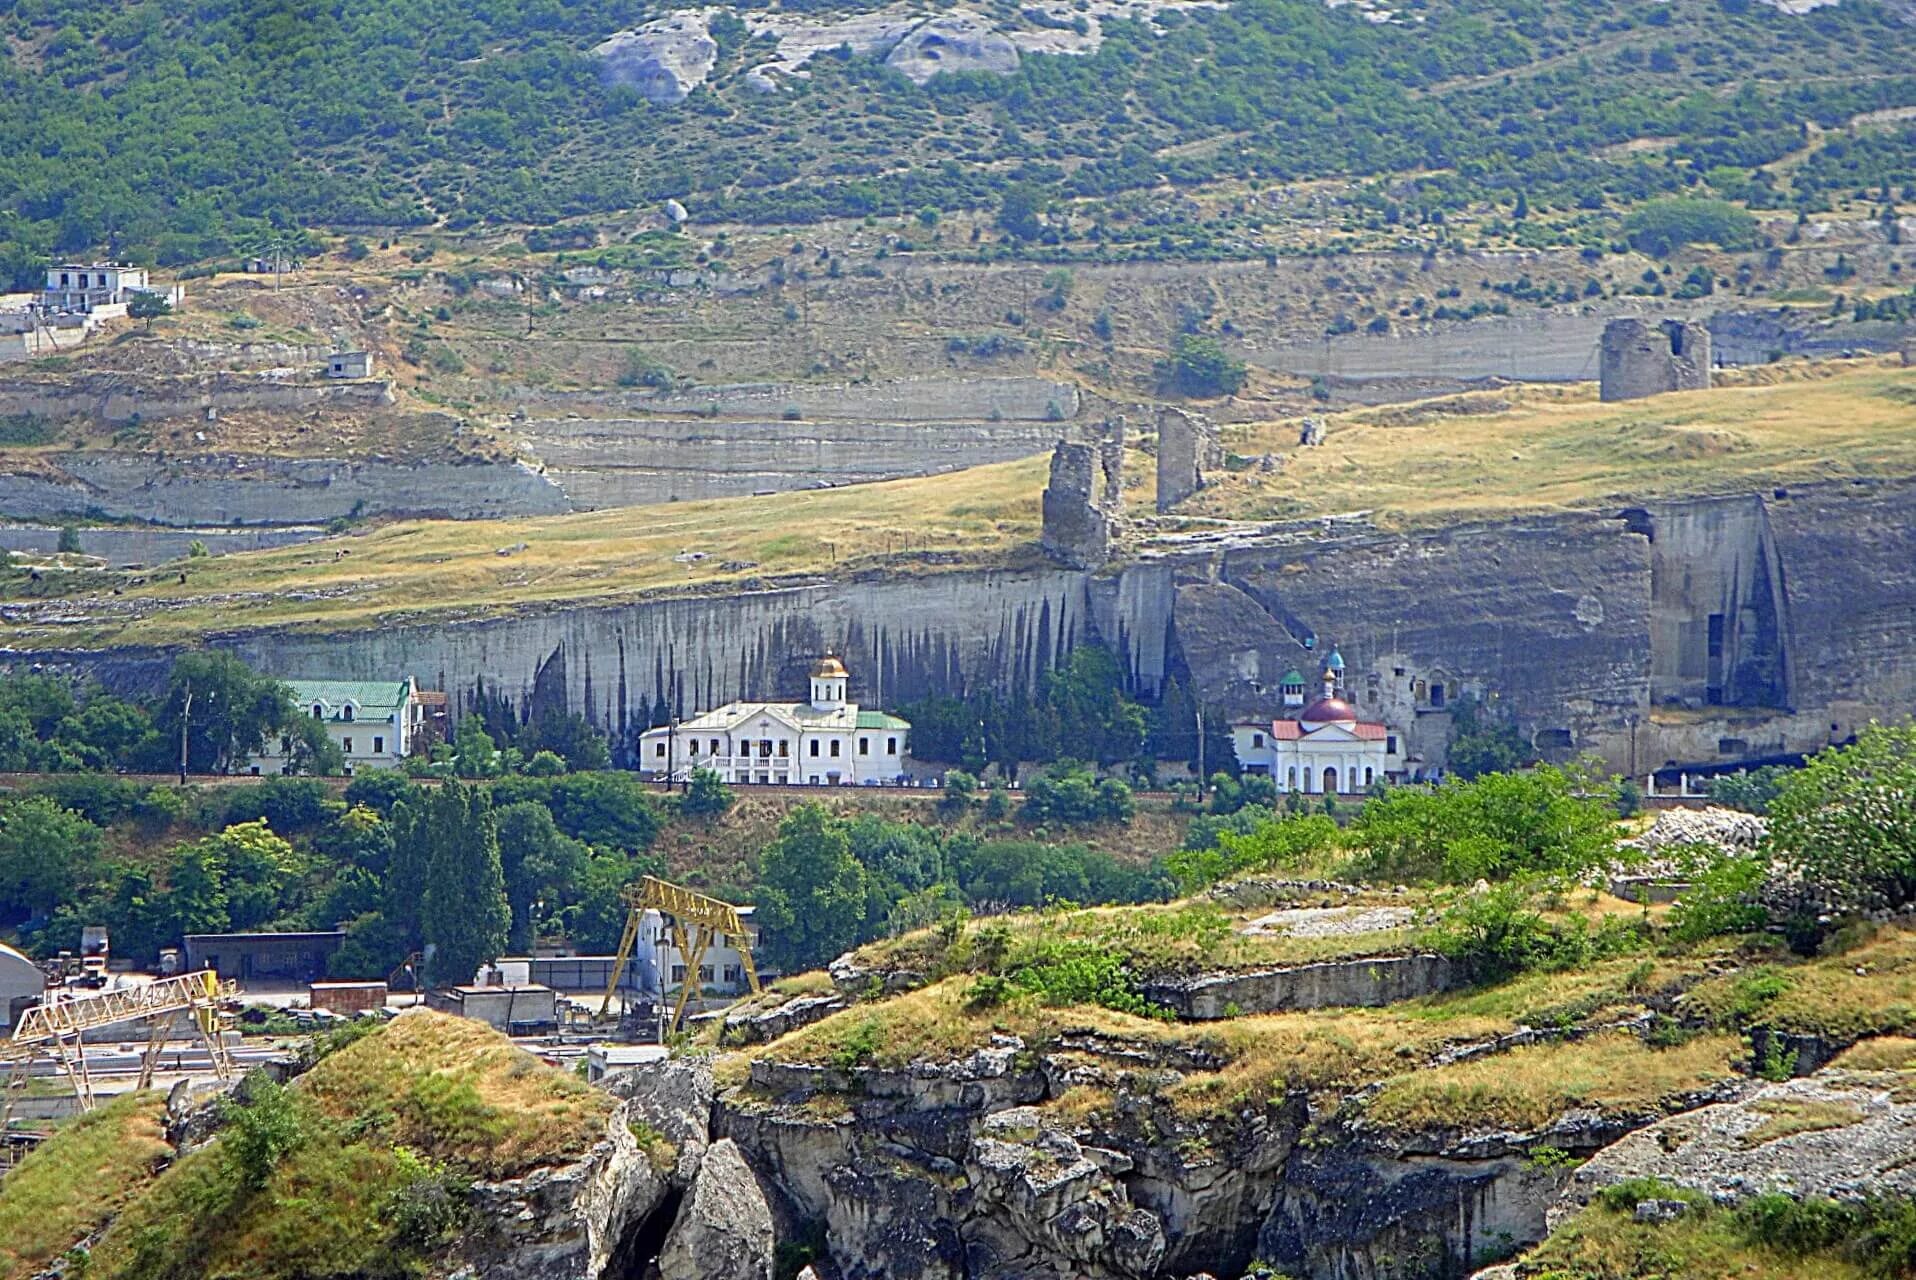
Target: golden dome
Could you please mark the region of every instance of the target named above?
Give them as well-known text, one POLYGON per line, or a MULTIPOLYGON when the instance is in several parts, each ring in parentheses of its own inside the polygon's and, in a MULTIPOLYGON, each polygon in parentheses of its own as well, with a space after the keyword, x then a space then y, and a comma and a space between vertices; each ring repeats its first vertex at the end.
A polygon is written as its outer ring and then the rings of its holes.
POLYGON ((813 664, 810 675, 814 678, 846 678, 849 673, 837 656, 828 653, 813 664))

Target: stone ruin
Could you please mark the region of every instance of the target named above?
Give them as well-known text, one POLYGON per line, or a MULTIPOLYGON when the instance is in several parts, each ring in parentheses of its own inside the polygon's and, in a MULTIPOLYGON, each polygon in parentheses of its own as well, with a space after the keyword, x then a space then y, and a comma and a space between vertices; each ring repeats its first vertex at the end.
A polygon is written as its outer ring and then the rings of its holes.
POLYGON ((1707 389, 1712 385, 1712 351, 1710 331, 1704 323, 1670 319, 1655 323, 1629 318, 1611 320, 1603 331, 1600 354, 1600 400, 1607 402, 1635 399, 1675 391, 1707 389))
POLYGON ((1053 451, 1048 484, 1042 496, 1042 545, 1047 554, 1075 568, 1090 569, 1102 566, 1110 557, 1111 545, 1121 516, 1122 496, 1121 490, 1125 421, 1122 417, 1099 424, 1096 439, 1080 443, 1061 438, 1053 451))
POLYGON ((1205 486, 1206 472, 1214 472, 1222 466, 1223 456, 1215 423, 1208 417, 1165 406, 1157 411, 1157 471, 1156 510, 1165 513, 1205 486))
POLYGON ((1320 419, 1306 417, 1300 425, 1298 444, 1303 447, 1317 447, 1323 444, 1326 430, 1324 422, 1320 419))

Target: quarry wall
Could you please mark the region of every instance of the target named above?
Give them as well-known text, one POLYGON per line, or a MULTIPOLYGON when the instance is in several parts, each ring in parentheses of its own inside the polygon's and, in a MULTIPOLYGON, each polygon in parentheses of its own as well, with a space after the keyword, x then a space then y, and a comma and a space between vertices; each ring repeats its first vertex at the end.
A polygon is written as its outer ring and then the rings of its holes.
POLYGON ((1030 456, 1045 451, 1056 438, 1058 426, 1041 420, 1016 419, 988 422, 723 421, 655 418, 561 418, 529 420, 521 427, 528 447, 546 464, 548 477, 563 489, 575 508, 594 508, 723 497, 933 474, 1030 456))
POLYGON ((563 489, 537 470, 522 463, 388 463, 332 459, 213 454, 180 457, 134 452, 68 451, 36 455, 31 468, 0 474, 0 511, 16 518, 115 517, 172 525, 321 523, 343 515, 433 515, 464 519, 561 513, 571 509, 563 489))
POLYGON ((218 411, 266 410, 291 411, 321 406, 333 408, 374 408, 390 406, 394 401, 390 385, 381 381, 328 382, 232 373, 168 376, 91 372, 63 376, 57 381, 26 378, 0 379, 0 416, 27 415, 57 420, 88 418, 104 422, 149 421, 184 416, 202 416, 208 408, 218 411))
POLYGON ((845 419, 859 421, 929 422, 1018 420, 1055 422, 1076 416, 1082 403, 1078 390, 1071 385, 1037 377, 930 377, 893 381, 825 383, 774 382, 667 389, 632 388, 560 391, 526 387, 516 388, 510 397, 532 414, 543 408, 581 407, 606 412, 779 418, 794 409, 805 419, 845 419))

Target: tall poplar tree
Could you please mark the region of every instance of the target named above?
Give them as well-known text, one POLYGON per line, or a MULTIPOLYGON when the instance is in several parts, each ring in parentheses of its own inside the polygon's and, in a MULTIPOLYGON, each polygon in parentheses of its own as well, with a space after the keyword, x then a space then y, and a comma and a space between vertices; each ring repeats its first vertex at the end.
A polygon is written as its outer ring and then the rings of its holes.
POLYGON ((435 986, 470 982, 479 968, 497 958, 505 949, 511 920, 500 856, 496 822, 489 796, 482 790, 448 782, 427 802, 422 819, 429 832, 430 857, 427 866, 422 918, 424 939, 433 952, 426 968, 435 986))

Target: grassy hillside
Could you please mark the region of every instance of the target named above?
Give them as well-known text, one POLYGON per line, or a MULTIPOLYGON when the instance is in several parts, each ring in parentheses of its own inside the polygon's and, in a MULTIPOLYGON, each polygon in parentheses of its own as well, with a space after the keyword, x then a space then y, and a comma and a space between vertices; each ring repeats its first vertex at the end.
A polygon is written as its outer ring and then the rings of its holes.
MULTIPOLYGON (((1034 459, 939 476, 839 489, 504 521, 408 521, 321 543, 193 561, 184 584, 166 574, 17 573, 0 581, 0 599, 86 599, 85 621, 40 622, 30 610, 15 613, 3 633, 16 645, 172 642, 227 628, 272 626, 355 627, 423 616, 466 616, 540 603, 601 600, 694 587, 741 587, 770 578, 878 568, 909 575, 953 566, 1034 564, 1044 462, 1034 459)), ((1414 526, 1850 477, 1916 475, 1916 436, 1908 431, 1916 372, 1881 360, 1756 370, 1742 385, 1618 404, 1599 404, 1593 387, 1516 389, 1335 416, 1323 447, 1299 449, 1293 422, 1230 427, 1224 439, 1241 463, 1179 513, 1251 520, 1294 519, 1367 510, 1380 525, 1414 526), (1283 467, 1269 473, 1243 460, 1266 452, 1282 455, 1283 467)), ((1149 457, 1133 455, 1130 473, 1148 477, 1149 457)), ((1132 493, 1134 508, 1148 502, 1148 488, 1132 493)))
MULTIPOLYGON (((125 1208, 91 1255, 89 1277, 263 1280, 317 1275, 413 1275, 419 1260, 446 1245, 462 1226, 464 1190, 475 1177, 499 1178, 575 1159, 591 1147, 612 1104, 573 1076, 547 1067, 480 1024, 437 1014, 411 1013, 328 1057, 290 1089, 261 1086, 211 1145, 180 1160, 125 1208)), ((0 1207, 12 1192, 0 1183, 0 1207)))
MULTIPOLYGON (((682 198, 699 218, 778 222, 998 206, 1009 190, 1034 193, 1037 221, 1013 220, 1020 239, 1070 235, 1042 217, 1049 198, 1091 199, 1077 234, 1154 249, 1175 229, 1188 252, 1215 253, 1240 240, 1246 208, 1190 234, 1183 212, 1147 212, 1133 198, 1160 185, 1385 176, 1365 200, 1388 225, 1439 225, 1445 212, 1485 199, 1600 212, 1706 180, 1733 198, 1817 205, 1886 180, 1908 182, 1913 138, 1887 122, 1865 147, 1803 157, 1804 129, 1916 103, 1906 29, 1896 8, 1855 0, 1796 18, 1749 0, 1678 0, 1665 6, 1579 0, 1431 0, 1404 9, 1261 0, 1171 15, 1156 24, 1105 19, 1095 56, 1026 56, 1012 76, 944 75, 919 88, 873 59, 824 57, 775 95, 752 94, 739 75, 772 49, 729 13, 715 27, 720 56, 712 83, 674 107, 601 85, 590 49, 613 32, 668 10, 588 0, 517 4, 400 0, 340 7, 10 0, 0 10, 0 276, 27 276, 36 253, 109 247, 175 262, 205 258, 270 225, 544 223, 682 198)), ((1004 2, 980 8, 1008 31, 1070 24, 1004 2)))
POLYGON ((0 1280, 24 1280, 47 1267, 73 1246, 106 1225, 125 1204, 142 1194, 172 1150, 163 1136, 164 1096, 150 1092, 125 1094, 68 1123, 0 1182, 0 1280))

